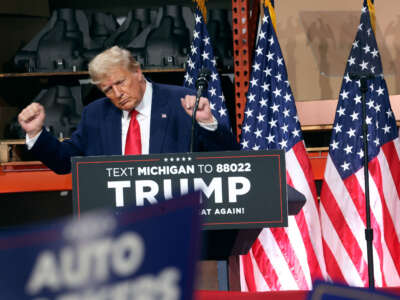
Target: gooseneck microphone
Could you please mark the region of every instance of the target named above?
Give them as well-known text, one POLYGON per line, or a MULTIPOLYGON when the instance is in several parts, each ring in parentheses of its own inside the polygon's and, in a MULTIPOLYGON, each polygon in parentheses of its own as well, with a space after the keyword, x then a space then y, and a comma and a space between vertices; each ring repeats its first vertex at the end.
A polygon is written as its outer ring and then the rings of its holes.
POLYGON ((375 75, 371 73, 361 72, 350 72, 349 75, 350 79, 353 80, 360 80, 360 91, 366 93, 368 89, 367 84, 367 80, 375 79, 376 76, 375 75))
POLYGON ((192 118, 191 138, 190 147, 190 152, 193 152, 194 148, 195 122, 196 124, 196 115, 199 103, 199 100, 202 95, 203 91, 207 89, 208 83, 211 73, 207 68, 202 68, 199 73, 198 77, 196 81, 196 90, 197 88, 195 104, 193 109, 192 118))

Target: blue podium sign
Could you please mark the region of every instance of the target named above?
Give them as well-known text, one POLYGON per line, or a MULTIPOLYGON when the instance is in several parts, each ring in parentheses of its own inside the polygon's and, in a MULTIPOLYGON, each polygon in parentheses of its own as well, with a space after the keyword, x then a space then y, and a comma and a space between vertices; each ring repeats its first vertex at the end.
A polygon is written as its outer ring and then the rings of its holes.
POLYGON ((100 207, 113 207, 117 210, 127 205, 133 205, 141 207, 158 203, 158 198, 167 199, 175 197, 199 190, 203 191, 202 206, 199 212, 203 218, 203 227, 209 230, 230 229, 248 229, 287 226, 288 205, 287 196, 285 158, 283 150, 265 150, 256 152, 246 151, 235 151, 145 155, 135 156, 108 156, 72 157, 73 201, 75 214, 100 207))
POLYGON ((10 231, 3 231, 0 235, 0 299, 15 300, 86 300, 171 299, 191 299, 194 279, 194 270, 197 258, 200 226, 198 213, 200 197, 199 192, 186 196, 139 209, 126 206, 124 210, 98 210, 83 214, 78 218, 72 218, 46 224, 22 228, 10 231))

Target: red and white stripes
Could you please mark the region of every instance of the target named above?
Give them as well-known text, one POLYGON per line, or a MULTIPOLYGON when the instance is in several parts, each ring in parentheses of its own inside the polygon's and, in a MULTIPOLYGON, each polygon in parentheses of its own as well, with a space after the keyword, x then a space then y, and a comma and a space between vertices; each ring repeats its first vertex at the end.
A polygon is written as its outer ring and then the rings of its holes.
POLYGON ((326 271, 324 260, 320 225, 315 186, 312 175, 310 164, 303 142, 299 142, 293 148, 286 152, 287 182, 307 197, 307 202, 298 215, 289 217, 289 226, 285 228, 271 228, 263 229, 258 238, 247 255, 241 256, 240 260, 241 268, 241 278, 242 290, 249 291, 292 290, 304 290, 311 289, 313 280, 325 278, 326 271))
MULTIPOLYGON (((328 157, 322 190, 320 207, 322 232, 324 243, 325 259, 329 278, 335 281, 342 281, 353 286, 368 286, 368 271, 367 250, 365 236, 366 219, 364 181, 364 169, 362 168, 344 180, 340 177, 330 157, 328 157)), ((399 142, 398 138, 393 141, 389 142, 382 146, 379 155, 369 162, 369 177, 371 212, 371 225, 374 232, 373 248, 375 287, 400 285, 400 218, 399 181, 400 177, 399 142)))

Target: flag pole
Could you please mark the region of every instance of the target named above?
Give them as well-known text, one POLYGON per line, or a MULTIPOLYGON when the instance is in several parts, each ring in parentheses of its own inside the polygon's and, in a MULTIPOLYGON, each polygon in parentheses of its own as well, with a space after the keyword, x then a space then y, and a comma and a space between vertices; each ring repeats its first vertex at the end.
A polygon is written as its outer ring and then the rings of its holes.
POLYGON ((367 77, 363 75, 360 79, 361 83, 360 89, 362 96, 362 117, 363 137, 364 159, 364 176, 365 190, 366 212, 366 222, 365 237, 367 245, 368 276, 369 280, 369 289, 374 290, 375 288, 374 276, 373 253, 373 230, 371 226, 370 198, 369 187, 369 181, 368 158, 368 143, 367 139, 368 129, 366 122, 366 92, 368 91, 367 82, 367 77))
MULTIPOLYGON (((368 280, 369 278, 369 289, 374 290, 375 288, 374 274, 373 253, 373 229, 371 226, 371 214, 370 201, 369 180, 368 157, 368 128, 366 122, 366 94, 368 90, 367 83, 368 79, 373 79, 376 77, 372 74, 361 74, 361 76, 358 76, 360 80, 360 90, 362 97, 362 126, 363 138, 364 160, 364 175, 366 215, 366 223, 365 236, 367 248, 368 280)), ((368 8, 368 10, 371 14, 370 19, 372 28, 375 33, 375 17, 374 0, 366 0, 368 8)))
POLYGON ((374 274, 373 253, 373 229, 371 226, 370 194, 369 191, 369 180, 368 157, 368 129, 366 121, 366 95, 368 88, 367 81, 370 79, 374 79, 375 75, 367 73, 350 73, 350 79, 355 80, 360 80, 360 86, 362 109, 362 134, 363 142, 364 162, 363 160, 364 168, 364 190, 365 196, 366 218, 366 222, 365 237, 367 248, 367 259, 368 271, 369 289, 374 290, 375 288, 374 274))

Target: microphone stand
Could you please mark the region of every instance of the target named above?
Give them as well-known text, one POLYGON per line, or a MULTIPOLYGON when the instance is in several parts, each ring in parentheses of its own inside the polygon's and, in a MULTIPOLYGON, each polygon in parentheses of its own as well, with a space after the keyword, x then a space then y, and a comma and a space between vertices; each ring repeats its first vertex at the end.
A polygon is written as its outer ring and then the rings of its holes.
POLYGON ((366 122, 366 94, 368 90, 367 81, 369 79, 373 79, 376 77, 372 74, 365 74, 362 73, 358 74, 350 74, 351 79, 360 79, 360 88, 362 99, 362 132, 363 140, 364 162, 364 176, 366 212, 366 223, 365 236, 367 248, 368 280, 369 278, 369 289, 374 290, 375 288, 374 276, 373 253, 373 230, 371 226, 371 216, 370 203, 369 182, 368 159, 368 143, 367 139, 368 129, 366 122))
POLYGON ((199 74, 199 76, 196 82, 197 91, 196 96, 195 104, 193 109, 192 118, 191 136, 190 143, 190 152, 191 154, 194 150, 194 139, 195 131, 196 115, 199 103, 200 98, 202 95, 203 91, 207 88, 208 82, 208 76, 210 75, 210 71, 206 69, 202 69, 199 74))

